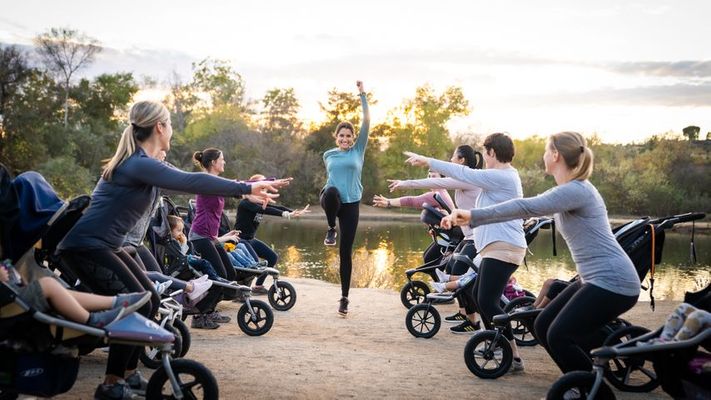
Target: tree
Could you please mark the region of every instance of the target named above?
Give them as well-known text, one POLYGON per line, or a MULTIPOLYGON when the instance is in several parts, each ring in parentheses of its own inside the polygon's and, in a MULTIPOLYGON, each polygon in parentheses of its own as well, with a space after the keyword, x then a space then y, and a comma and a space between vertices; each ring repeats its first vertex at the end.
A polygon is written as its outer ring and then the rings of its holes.
POLYGON ((171 111, 171 120, 173 128, 177 132, 184 132, 186 128, 192 119, 193 114, 196 109, 200 99, 195 92, 195 88, 189 84, 184 84, 177 73, 173 72, 170 84, 170 94, 165 98, 164 102, 171 111))
POLYGON ((700 129, 700 127, 696 126, 688 126, 683 129, 683 135, 687 137, 689 141, 693 141, 697 140, 699 135, 700 129))
POLYGON ((297 133, 301 130, 301 124, 297 115, 300 105, 295 96, 293 88, 283 89, 274 88, 268 91, 262 100, 263 105, 262 118, 262 133, 271 135, 275 139, 283 138, 285 136, 291 136, 297 133))
POLYGON ((64 100, 64 127, 67 128, 68 123, 70 82, 73 76, 78 70, 87 66, 93 62, 95 55, 102 50, 99 41, 73 29, 67 28, 51 28, 50 30, 36 37, 34 42, 38 52, 48 70, 56 74, 62 81, 65 95, 64 100))
POLYGON ((32 71, 27 64, 26 56, 18 49, 13 45, 8 47, 0 47, 0 147, 0 160, 8 161, 3 157, 5 144, 8 138, 5 130, 6 110, 6 106, 12 99, 16 97, 22 85, 32 71))
POLYGON ((245 84, 241 75, 234 70, 228 61, 207 58, 197 63, 193 63, 193 79, 192 84, 197 90, 207 93, 210 97, 213 107, 218 108, 224 106, 231 106, 236 107, 241 111, 247 111, 247 104, 245 104, 245 84))

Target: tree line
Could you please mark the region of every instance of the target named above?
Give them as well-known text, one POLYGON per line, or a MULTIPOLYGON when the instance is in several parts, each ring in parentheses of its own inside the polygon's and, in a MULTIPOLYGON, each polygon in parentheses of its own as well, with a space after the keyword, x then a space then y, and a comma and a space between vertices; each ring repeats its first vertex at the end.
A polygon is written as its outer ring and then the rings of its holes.
MULTIPOLYGON (((127 119, 128 108, 143 85, 130 73, 103 74, 92 78, 73 79, 76 72, 91 63, 102 47, 97 41, 77 31, 66 28, 53 28, 35 38, 35 50, 39 63, 30 62, 32 56, 13 46, 0 46, 0 161, 17 171, 36 170, 42 173, 63 197, 90 193, 99 176, 103 160, 112 155, 127 119)), ((241 179, 259 173, 269 176, 294 176, 294 183, 283 193, 281 201, 292 206, 317 203, 319 191, 326 179, 321 153, 335 146, 332 134, 338 122, 345 120, 360 125, 360 103, 356 93, 330 90, 320 106, 324 122, 307 124, 298 117, 300 105, 293 88, 273 88, 256 101, 245 96, 246 81, 230 62, 209 58, 192 64, 192 76, 185 82, 175 75, 170 79, 168 93, 163 101, 171 112, 174 135, 168 161, 183 169, 192 170, 192 152, 212 146, 223 150, 227 162, 224 176, 241 179)), ((588 137, 596 158, 592 180, 602 194, 611 213, 631 215, 657 215, 690 211, 709 211, 711 180, 709 161, 710 142, 685 140, 674 134, 654 135, 642 144, 605 144, 596 136, 588 137)), ((452 86, 441 91, 424 84, 388 114, 385 120, 371 125, 370 141, 363 172, 364 203, 368 203, 374 194, 387 192, 387 178, 421 178, 424 171, 404 165, 403 151, 408 150, 447 160, 456 146, 465 142, 480 150, 485 134, 472 133, 452 135, 447 126, 451 118, 469 115, 471 108, 460 87, 452 86)), ((526 196, 543 192, 555 184, 543 174, 542 156, 546 140, 543 135, 515 141, 517 154, 512 164, 519 170, 526 196)), ((377 94, 370 91, 367 95, 371 106, 377 106, 377 94)))

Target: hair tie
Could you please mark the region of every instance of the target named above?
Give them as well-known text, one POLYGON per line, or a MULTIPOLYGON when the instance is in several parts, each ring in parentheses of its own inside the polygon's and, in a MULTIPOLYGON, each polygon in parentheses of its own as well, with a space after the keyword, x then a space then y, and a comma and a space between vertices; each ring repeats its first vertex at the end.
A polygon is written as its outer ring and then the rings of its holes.
POLYGON ((131 126, 136 130, 142 128, 136 124, 132 122, 131 121, 131 126))
POLYGON ((583 153, 584 151, 584 146, 580 146, 580 152, 583 153))

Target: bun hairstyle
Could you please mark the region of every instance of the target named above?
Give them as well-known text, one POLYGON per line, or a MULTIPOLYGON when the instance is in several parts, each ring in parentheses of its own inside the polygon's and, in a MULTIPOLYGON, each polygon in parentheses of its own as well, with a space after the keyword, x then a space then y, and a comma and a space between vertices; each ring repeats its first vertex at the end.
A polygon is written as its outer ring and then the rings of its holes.
POLYGON ((115 153, 112 158, 108 159, 103 167, 102 178, 107 181, 110 181, 113 173, 117 167, 127 159, 136 151, 138 144, 147 140, 152 134, 155 127, 158 123, 166 123, 170 119, 170 115, 167 109, 162 103, 154 101, 142 101, 133 104, 130 110, 129 115, 130 124, 124 129, 115 153))
POLYGON ((560 132, 550 136, 549 141, 550 146, 558 152, 563 158, 567 166, 573 173, 572 179, 577 180, 588 180, 593 170, 594 156, 592 150, 587 145, 586 140, 580 133, 574 132, 560 132))
POLYGON ((497 161, 504 163, 508 163, 512 161, 515 155, 515 150, 513 142, 507 134, 503 133, 494 133, 486 137, 483 146, 487 151, 493 149, 495 153, 497 161))
POLYGON ((472 169, 482 169, 484 164, 483 155, 479 152, 475 150, 469 145, 461 145, 456 148, 456 153, 459 158, 464 158, 466 166, 472 169))
POLYGON ((217 161, 222 153, 219 149, 213 148, 207 148, 206 150, 194 152, 193 157, 193 163, 202 169, 207 171, 211 166, 213 161, 217 161))
POLYGON ((335 137, 337 136, 340 130, 345 128, 346 129, 350 130, 353 135, 355 135, 355 129, 352 123, 351 123, 347 121, 343 121, 338 124, 333 135, 335 137))

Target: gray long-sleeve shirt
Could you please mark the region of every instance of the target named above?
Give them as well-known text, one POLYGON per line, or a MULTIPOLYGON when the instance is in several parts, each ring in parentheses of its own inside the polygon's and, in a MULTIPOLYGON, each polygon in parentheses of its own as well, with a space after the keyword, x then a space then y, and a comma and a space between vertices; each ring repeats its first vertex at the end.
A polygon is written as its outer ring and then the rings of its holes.
MULTIPOLYGON (((523 194, 520 178, 516 169, 512 168, 502 169, 473 169, 466 166, 434 159, 430 159, 430 169, 451 178, 466 182, 482 189, 477 199, 476 208, 486 207, 507 201, 512 199, 521 198, 523 194)), ((474 230, 473 236, 476 248, 480 251, 489 244, 498 241, 502 241, 521 248, 528 248, 523 231, 523 224, 521 220, 505 220, 498 223, 485 226, 474 230)))
POLYGON ((596 188, 588 181, 574 180, 551 189, 535 197, 511 200, 494 206, 471 210, 471 226, 475 227, 508 220, 554 214, 556 225, 566 242, 583 283, 589 283, 617 294, 628 296, 638 296, 640 292, 640 280, 632 262, 614 237, 608 220, 606 207, 602 198, 596 188))
POLYGON ((251 185, 245 184, 203 173, 190 173, 179 170, 148 156, 140 146, 131 156, 116 168, 110 181, 100 179, 93 192, 90 205, 59 245, 58 250, 82 250, 100 248, 116 249, 122 246, 128 232, 135 227, 140 218, 147 213, 158 193, 158 188, 165 188, 170 190, 209 195, 236 196, 251 193, 251 185))

